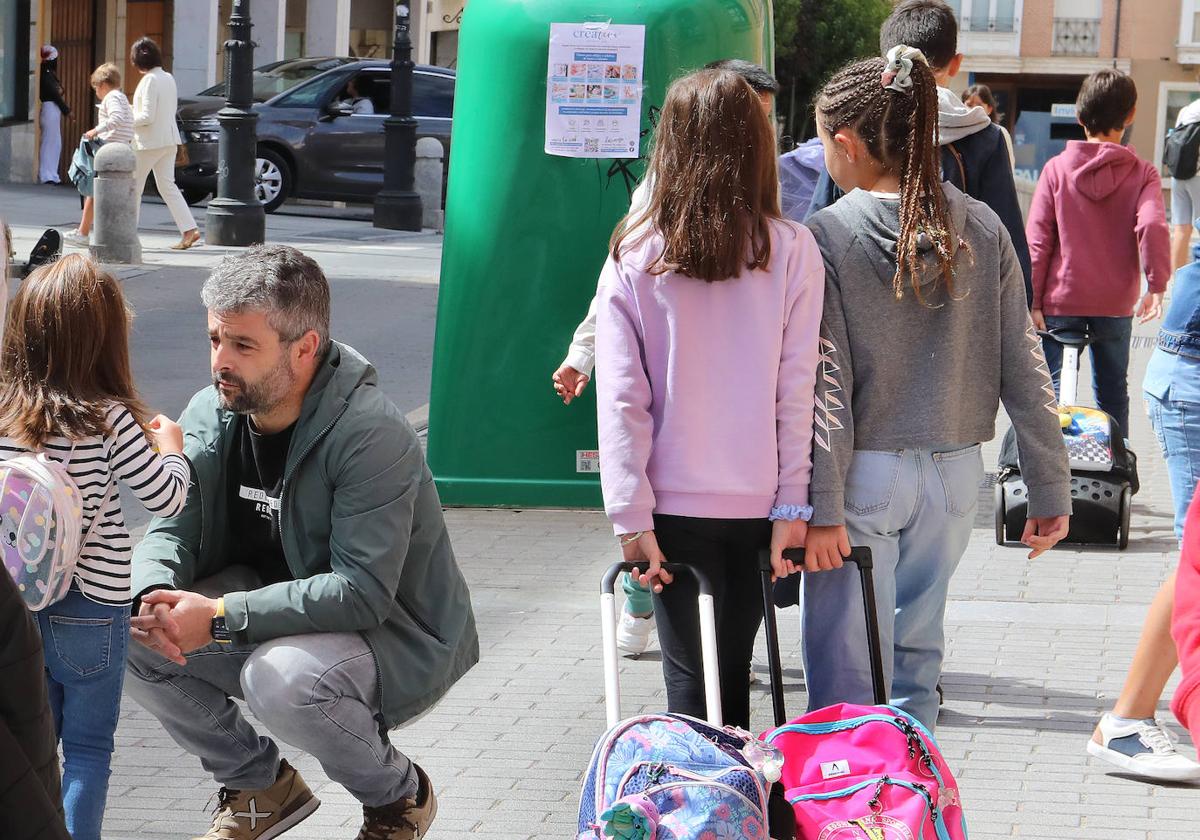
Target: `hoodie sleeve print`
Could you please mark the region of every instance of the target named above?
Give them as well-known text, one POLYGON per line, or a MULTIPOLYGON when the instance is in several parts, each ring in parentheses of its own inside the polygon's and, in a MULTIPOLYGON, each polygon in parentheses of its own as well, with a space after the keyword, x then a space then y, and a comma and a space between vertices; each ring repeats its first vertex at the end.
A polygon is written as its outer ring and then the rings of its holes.
POLYGON ((817 526, 844 525, 844 501, 846 477, 854 449, 854 429, 851 397, 854 388, 853 369, 847 325, 836 271, 826 255, 824 290, 815 395, 815 413, 813 425, 813 465, 810 498, 814 511, 810 524, 817 526))
POLYGON ((644 366, 642 340, 632 291, 622 275, 621 268, 610 255, 600 277, 597 299, 596 352, 597 370, 597 402, 602 494, 606 512, 618 535, 653 529, 653 512, 656 500, 646 472, 652 444, 654 425, 650 411, 652 396, 649 378, 644 366))
POLYGON ((1053 179, 1053 167, 1047 166, 1037 184, 1031 205, 1026 229, 1032 269, 1032 294, 1031 309, 1040 310, 1043 305, 1043 297, 1045 293, 1051 259, 1057 245, 1057 225, 1051 180, 1053 179))
POLYGON ((809 504, 809 488, 812 472, 812 456, 816 383, 820 350, 820 327, 824 294, 824 265, 810 231, 797 225, 798 246, 792 257, 791 274, 800 278, 791 284, 783 331, 782 350, 778 374, 776 415, 779 468, 779 485, 775 504, 803 506, 809 504))
POLYGON ((980 197, 986 197, 986 203, 997 213, 1008 232, 1019 264, 1026 300, 1026 307, 1030 308, 1034 297, 1033 290, 1031 258, 1031 245, 1027 240, 1023 217, 1016 191, 1013 169, 1009 159, 1007 146, 1002 142, 998 142, 980 174, 980 197))
POLYGON ((1022 473, 1029 492, 1028 517, 1043 518, 1069 514, 1071 510, 1070 473, 1058 417, 1057 402, 1040 341, 1024 303, 1019 266, 1007 232, 999 229, 1000 276, 1001 399, 1015 430, 1022 473))
POLYGON ((1164 293, 1171 275, 1170 236, 1165 213, 1160 174, 1150 165, 1146 165, 1147 179, 1138 197, 1135 229, 1138 241, 1141 264, 1146 274, 1149 290, 1154 293, 1164 293))

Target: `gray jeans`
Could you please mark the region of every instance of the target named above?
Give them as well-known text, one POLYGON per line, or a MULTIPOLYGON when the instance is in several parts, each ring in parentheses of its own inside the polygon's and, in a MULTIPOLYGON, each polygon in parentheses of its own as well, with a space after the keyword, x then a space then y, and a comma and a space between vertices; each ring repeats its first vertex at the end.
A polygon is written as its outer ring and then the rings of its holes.
MULTIPOLYGON (((417 794, 418 782, 412 762, 393 747, 375 719, 380 704, 375 656, 358 633, 314 633, 279 638, 253 646, 211 645, 187 655, 187 666, 179 666, 140 644, 130 644, 126 689, 144 709, 152 713, 178 745, 197 757, 218 783, 232 789, 261 790, 275 783, 280 760, 279 749, 271 739, 257 734, 231 698, 240 698, 271 733, 317 759, 330 779, 341 784, 364 805, 377 807, 417 794)), ((256 573, 245 567, 231 567, 196 584, 195 590, 211 597, 260 586, 256 573)))

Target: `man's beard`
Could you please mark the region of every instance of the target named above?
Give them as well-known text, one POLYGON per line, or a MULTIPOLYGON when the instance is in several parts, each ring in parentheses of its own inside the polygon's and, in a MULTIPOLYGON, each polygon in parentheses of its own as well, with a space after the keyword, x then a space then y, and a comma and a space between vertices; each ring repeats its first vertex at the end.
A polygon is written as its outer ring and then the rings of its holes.
POLYGON ((296 378, 285 354, 276 366, 256 382, 251 383, 228 372, 213 374, 213 383, 215 388, 221 382, 235 386, 236 390, 232 394, 222 391, 218 386, 217 391, 221 407, 239 414, 267 414, 272 410, 284 399, 296 378))

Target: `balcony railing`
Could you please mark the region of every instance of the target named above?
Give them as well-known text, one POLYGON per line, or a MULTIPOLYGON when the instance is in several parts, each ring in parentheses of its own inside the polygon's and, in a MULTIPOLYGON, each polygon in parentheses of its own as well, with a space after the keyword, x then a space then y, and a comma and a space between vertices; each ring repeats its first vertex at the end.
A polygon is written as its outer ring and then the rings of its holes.
POLYGON ((988 32, 1011 33, 1016 31, 1017 19, 1013 17, 1001 18, 1002 17, 973 16, 961 18, 961 30, 971 32, 988 32))
POLYGON ((1099 52, 1100 19, 1054 18, 1052 54, 1057 55, 1086 56, 1097 56, 1099 52))

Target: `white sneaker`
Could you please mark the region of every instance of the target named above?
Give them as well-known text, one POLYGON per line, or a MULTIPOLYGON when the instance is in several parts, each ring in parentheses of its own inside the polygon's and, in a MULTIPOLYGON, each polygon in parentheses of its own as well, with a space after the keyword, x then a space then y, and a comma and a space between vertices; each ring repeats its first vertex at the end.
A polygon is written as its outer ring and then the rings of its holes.
POLYGON ((69 244, 81 247, 88 247, 89 243, 89 237, 80 233, 78 228, 67 233, 63 234, 63 241, 69 244))
POLYGON ((654 614, 644 617, 635 616, 623 608, 617 631, 617 644, 618 650, 625 654, 638 655, 645 652, 656 626, 654 614))
POLYGON ((1161 781, 1200 781, 1200 765, 1177 752, 1172 734, 1156 720, 1150 719, 1123 723, 1116 720, 1107 712, 1102 717, 1098 726, 1104 743, 1089 740, 1087 747, 1089 753, 1131 773, 1149 779, 1161 781))

